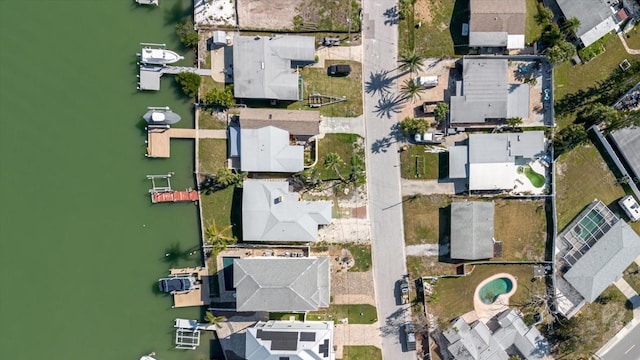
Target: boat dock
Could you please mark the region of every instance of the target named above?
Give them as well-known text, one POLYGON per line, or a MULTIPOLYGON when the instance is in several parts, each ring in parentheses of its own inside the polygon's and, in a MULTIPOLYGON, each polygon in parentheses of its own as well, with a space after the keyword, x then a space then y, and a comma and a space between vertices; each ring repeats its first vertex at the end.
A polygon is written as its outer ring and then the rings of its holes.
POLYGON ((173 295, 174 299, 174 308, 197 306, 210 305, 209 279, 208 270, 204 267, 197 267, 194 268, 170 269, 170 275, 195 275, 200 284, 196 289, 187 293, 173 295))
POLYGON ((137 90, 143 90, 160 91, 160 79, 163 74, 177 74, 183 72, 192 72, 202 76, 211 76, 212 72, 211 69, 201 69, 193 67, 187 67, 160 65, 139 64, 139 70, 137 90))
POLYGON ((147 129, 147 157, 156 158, 170 158, 170 142, 171 138, 190 139, 202 138, 213 139, 227 139, 227 134, 226 130, 193 129, 170 128, 167 126, 149 126, 147 129))
POLYGON ((196 201, 200 200, 198 191, 190 189, 183 191, 175 191, 171 188, 171 184, 170 180, 173 174, 172 172, 165 175, 147 175, 147 179, 152 180, 152 188, 148 190, 151 196, 152 203, 175 202, 196 201), (166 181, 166 186, 161 186, 156 183, 156 180, 166 181))

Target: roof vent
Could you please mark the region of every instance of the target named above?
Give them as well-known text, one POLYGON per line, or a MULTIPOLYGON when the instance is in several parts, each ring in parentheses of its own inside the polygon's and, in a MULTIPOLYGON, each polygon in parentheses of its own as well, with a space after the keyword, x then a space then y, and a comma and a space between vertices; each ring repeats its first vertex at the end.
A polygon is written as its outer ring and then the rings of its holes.
POLYGON ((277 204, 281 203, 283 200, 283 196, 281 195, 279 196, 274 199, 274 203, 277 204))
POLYGON ((269 120, 272 120, 272 114, 269 114, 268 116, 269 120))

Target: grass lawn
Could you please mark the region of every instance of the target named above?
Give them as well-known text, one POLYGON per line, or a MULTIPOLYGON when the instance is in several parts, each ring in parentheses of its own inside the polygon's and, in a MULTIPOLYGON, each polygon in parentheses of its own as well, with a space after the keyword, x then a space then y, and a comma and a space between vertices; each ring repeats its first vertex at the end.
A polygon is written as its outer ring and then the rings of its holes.
POLYGON ((443 278, 438 280, 434 288, 434 292, 429 301, 429 308, 430 312, 438 317, 438 322, 442 324, 473 310, 473 294, 478 284, 490 276, 495 274, 504 272, 512 275, 518 279, 518 287, 515 293, 509 300, 510 305, 522 304, 536 294, 545 295, 545 285, 543 279, 538 279, 534 282, 531 282, 533 271, 533 265, 476 265, 468 276, 457 278, 443 278))
POLYGON ((524 168, 524 172, 525 176, 529 179, 533 186, 537 188, 542 188, 545 184, 545 176, 536 172, 529 166, 525 166, 524 168))
POLYGON ((382 354, 381 349, 373 346, 344 346, 343 355, 343 360, 359 360, 363 359, 372 360, 382 360, 382 354))
POLYGON ((223 83, 219 83, 213 80, 214 79, 210 76, 201 76, 200 93, 202 95, 213 89, 224 90, 225 88, 225 84, 223 83))
POLYGON ((305 100, 295 102, 287 106, 288 109, 301 110, 309 110, 306 100, 308 95, 317 93, 337 97, 346 97, 347 101, 342 102, 313 109, 319 111, 323 116, 336 117, 353 117, 361 115, 363 111, 362 84, 362 65, 357 62, 330 60, 326 60, 324 68, 315 68, 307 67, 301 70, 301 74, 304 82, 304 95, 305 100), (334 77, 328 76, 326 68, 330 65, 335 63, 344 64, 349 64, 352 70, 349 76, 343 77, 334 77))
POLYGON ((371 256, 371 246, 369 245, 343 244, 345 245, 341 245, 341 248, 345 248, 349 250, 353 256, 355 263, 353 267, 348 270, 350 272, 365 272, 370 270, 372 261, 371 256))
POLYGON ((289 321, 292 316, 297 321, 303 321, 304 319, 304 314, 300 313, 288 313, 274 312, 270 312, 269 315, 269 320, 278 320, 289 321))
POLYGON ((503 256, 492 259, 510 261, 514 260, 525 261, 544 261, 545 251, 546 235, 547 225, 544 205, 544 201, 531 201, 509 200, 497 199, 495 202, 495 212, 494 221, 495 237, 497 241, 502 241, 503 245, 503 256))
POLYGON ((525 44, 529 44, 535 41, 540 38, 543 28, 535 19, 538 13, 537 8, 538 0, 526 0, 526 13, 525 38, 525 44))
POLYGON ((578 147, 560 156, 556 162, 557 210, 558 232, 562 231, 567 224, 581 211, 596 198, 608 205, 625 195, 623 188, 617 183, 613 174, 594 145, 590 143, 578 147))
POLYGON ((443 237, 449 234, 450 212, 450 207, 451 199, 445 195, 424 195, 413 197, 405 197, 403 203, 403 216, 405 235, 405 245, 428 244, 438 244, 443 237))
POLYGON ((572 359, 586 358, 591 358, 592 354, 609 340, 626 324, 632 319, 633 315, 632 311, 626 308, 627 299, 614 285, 610 285, 600 296, 598 300, 583 307, 574 318, 571 319, 574 325, 572 334, 578 339, 577 351, 570 354, 572 359), (601 299, 608 299, 605 301, 598 301, 601 299))
POLYGON ((227 127, 226 121, 222 121, 217 117, 212 114, 211 110, 207 109, 203 109, 199 108, 198 110, 198 125, 200 129, 226 129, 227 127))
POLYGON ((425 57, 451 58, 455 56, 454 43, 460 45, 468 43, 468 37, 461 37, 462 22, 468 22, 468 0, 417 0, 414 7, 413 24, 411 17, 400 21, 398 28, 399 34, 398 52, 402 54, 410 50, 412 41, 417 53, 425 57), (416 29, 413 25, 421 22, 420 28, 416 29))
POLYGON ((338 168, 338 171, 346 178, 351 172, 351 168, 350 161, 355 152, 354 145, 355 144, 361 141, 361 136, 354 134, 326 134, 318 143, 318 162, 316 166, 319 178, 323 180, 330 179, 335 179, 338 177, 333 168, 324 168, 324 159, 327 154, 333 152, 339 155, 343 162, 338 168))
POLYGON ((624 280, 637 292, 640 293, 640 269, 638 265, 634 262, 624 271, 623 276, 624 280))
POLYGON ((408 273, 414 278, 426 276, 456 275, 457 264, 445 262, 440 262, 438 256, 413 256, 409 255, 406 259, 408 273))
POLYGON ((627 45, 632 49, 640 49, 640 35, 639 28, 640 27, 636 26, 626 35, 629 36, 625 38, 626 40, 627 45))
POLYGON ((409 179, 415 179, 432 180, 444 178, 448 176, 448 152, 434 153, 425 152, 425 147, 422 145, 410 145, 407 151, 400 152, 401 172, 402 178, 409 179))
POLYGON ((317 311, 309 312, 306 319, 312 321, 316 320, 327 321, 331 320, 337 322, 343 318, 348 318, 348 323, 353 324, 372 324, 377 320, 376 309, 374 306, 367 304, 354 304, 342 305, 333 304, 328 308, 317 311))

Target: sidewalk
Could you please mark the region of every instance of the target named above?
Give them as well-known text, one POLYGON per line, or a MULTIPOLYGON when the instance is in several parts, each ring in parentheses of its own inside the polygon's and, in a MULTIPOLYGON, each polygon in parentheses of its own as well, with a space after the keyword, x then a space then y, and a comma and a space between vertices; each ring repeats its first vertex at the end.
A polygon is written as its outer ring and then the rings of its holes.
MULTIPOLYGON (((621 340, 640 323, 640 297, 636 291, 622 278, 613 283, 627 298, 633 304, 633 319, 602 347, 595 354, 600 357, 607 353, 612 348, 621 340)), ((635 259, 636 263, 640 263, 640 259, 635 259)))

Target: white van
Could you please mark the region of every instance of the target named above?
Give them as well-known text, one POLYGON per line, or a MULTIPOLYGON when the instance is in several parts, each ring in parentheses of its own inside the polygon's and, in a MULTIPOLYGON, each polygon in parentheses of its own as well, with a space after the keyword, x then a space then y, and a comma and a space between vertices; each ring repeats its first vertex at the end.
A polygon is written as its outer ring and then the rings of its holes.
POLYGON ((423 88, 429 88, 436 87, 438 84, 438 76, 419 76, 421 77, 416 77, 414 81, 423 88))

